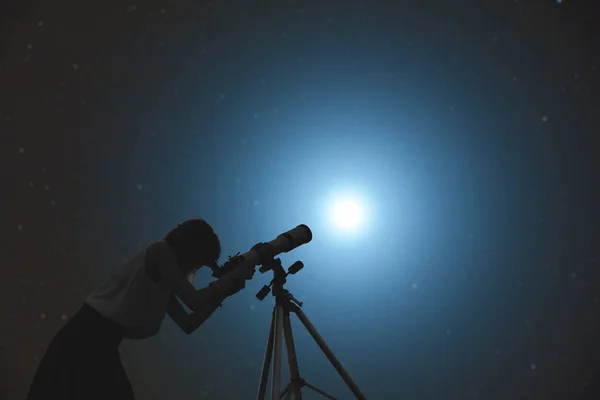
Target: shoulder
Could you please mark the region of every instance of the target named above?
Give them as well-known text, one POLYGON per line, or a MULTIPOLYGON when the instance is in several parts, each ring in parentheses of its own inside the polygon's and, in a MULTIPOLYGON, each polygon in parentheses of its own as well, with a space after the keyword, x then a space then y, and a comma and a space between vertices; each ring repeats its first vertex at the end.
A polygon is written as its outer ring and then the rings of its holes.
POLYGON ((166 242, 162 241, 157 241, 147 246, 146 251, 146 260, 156 260, 160 258, 164 257, 165 254, 169 254, 171 251, 170 246, 166 242))
POLYGON ((162 275, 160 272, 159 263, 164 257, 165 252, 170 251, 169 246, 163 241, 159 241, 151 244, 146 248, 144 258, 144 265, 145 271, 147 275, 153 282, 158 283, 162 280, 162 275))
POLYGON ((178 265, 177 259, 170 246, 166 242, 161 240, 153 243, 147 246, 145 253, 145 264, 157 264, 160 269, 166 268, 171 270, 173 267, 178 265))

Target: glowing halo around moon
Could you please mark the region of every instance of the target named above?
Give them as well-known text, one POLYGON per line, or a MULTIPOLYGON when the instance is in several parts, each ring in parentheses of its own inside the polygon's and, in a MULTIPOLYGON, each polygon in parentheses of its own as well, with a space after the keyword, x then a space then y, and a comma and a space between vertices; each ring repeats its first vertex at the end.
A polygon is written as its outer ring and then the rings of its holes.
POLYGON ((345 230, 354 229, 361 223, 362 211, 360 205, 356 201, 349 199, 351 200, 344 200, 334 203, 331 211, 334 224, 341 229, 345 230))
POLYGON ((325 222, 328 227, 328 231, 336 237, 344 237, 349 238, 355 236, 362 236, 368 229, 369 221, 369 209, 365 197, 354 191, 337 191, 329 195, 326 201, 324 210, 325 218, 325 222))

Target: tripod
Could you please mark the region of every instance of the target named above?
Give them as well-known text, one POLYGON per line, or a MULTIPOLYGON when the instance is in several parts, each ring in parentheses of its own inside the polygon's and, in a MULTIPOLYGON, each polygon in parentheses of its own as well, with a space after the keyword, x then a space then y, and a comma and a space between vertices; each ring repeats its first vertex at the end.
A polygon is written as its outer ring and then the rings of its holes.
POLYGON ((274 357, 270 400, 287 399, 302 400, 301 388, 307 387, 329 399, 336 400, 334 397, 308 383, 300 375, 291 327, 290 316, 291 312, 295 313, 341 377, 358 400, 366 400, 366 398, 319 334, 308 318, 300 308, 303 304, 295 299, 291 293, 284 288, 287 275, 294 274, 304 267, 302 262, 298 261, 291 266, 286 274, 279 259, 272 259, 262 264, 261 271, 273 270, 274 277, 269 286, 264 286, 256 295, 261 302, 269 293, 272 285, 272 294, 275 298, 275 304, 269 330, 269 335, 264 357, 258 392, 256 400, 264 400, 267 387, 267 382, 270 370, 271 361, 274 357), (282 348, 282 335, 285 339, 290 375, 290 381, 282 392, 280 392, 281 380, 282 348))

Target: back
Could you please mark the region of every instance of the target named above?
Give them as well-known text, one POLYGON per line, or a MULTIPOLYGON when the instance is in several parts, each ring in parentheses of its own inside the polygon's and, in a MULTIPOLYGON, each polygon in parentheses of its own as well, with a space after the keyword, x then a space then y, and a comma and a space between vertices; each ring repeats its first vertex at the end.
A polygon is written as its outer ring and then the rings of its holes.
POLYGON ((145 263, 146 249, 144 249, 127 262, 124 266, 110 277, 107 282, 95 289, 86 299, 86 303, 108 318, 122 325, 126 329, 125 338, 143 338, 151 336, 157 333, 166 314, 171 291, 169 284, 162 282, 156 283, 150 279, 146 273, 145 263))

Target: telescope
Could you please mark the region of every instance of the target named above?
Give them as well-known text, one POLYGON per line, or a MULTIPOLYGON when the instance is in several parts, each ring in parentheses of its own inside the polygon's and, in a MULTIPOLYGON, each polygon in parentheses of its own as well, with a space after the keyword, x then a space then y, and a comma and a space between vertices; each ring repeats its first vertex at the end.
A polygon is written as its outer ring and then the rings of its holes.
POLYGON ((241 255, 239 253, 230 258, 220 268, 216 262, 212 267, 214 277, 219 278, 243 264, 253 268, 260 265, 259 272, 263 274, 271 270, 274 276, 269 285, 265 285, 255 296, 262 302, 270 292, 275 299, 261 371, 256 400, 265 400, 269 375, 271 375, 270 400, 302 400, 302 389, 307 388, 331 400, 336 400, 336 398, 309 383, 301 376, 292 331, 290 314, 296 315, 306 330, 310 334, 357 400, 367 400, 364 395, 318 332, 301 308, 302 305, 285 286, 288 275, 294 275, 302 269, 304 264, 298 260, 285 270, 280 259, 274 258, 280 254, 288 252, 312 240, 312 231, 304 224, 279 235, 276 239, 266 243, 259 242, 249 251, 241 255), (281 374, 283 346, 284 342, 287 356, 290 380, 282 390, 281 374))
POLYGON ((260 265, 259 271, 262 275, 269 270, 267 262, 282 253, 288 252, 304 244, 309 243, 312 239, 312 233, 308 226, 302 224, 290 230, 277 236, 274 240, 266 243, 260 242, 253 246, 250 251, 240 255, 239 253, 231 257, 221 267, 216 263, 210 266, 213 277, 220 278, 232 270, 244 264, 251 268, 260 265))

